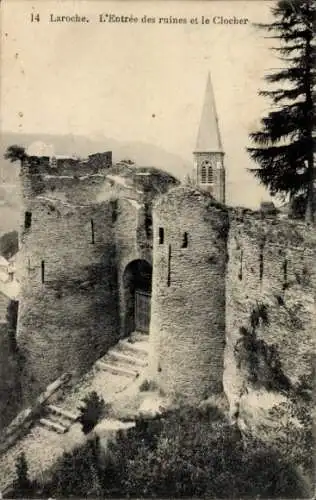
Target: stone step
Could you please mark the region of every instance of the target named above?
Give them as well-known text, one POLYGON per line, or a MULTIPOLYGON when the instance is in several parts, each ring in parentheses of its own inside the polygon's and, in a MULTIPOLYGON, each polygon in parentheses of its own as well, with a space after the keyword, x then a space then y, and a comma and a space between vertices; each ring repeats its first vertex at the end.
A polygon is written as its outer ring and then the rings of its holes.
POLYGON ((138 358, 136 349, 133 353, 135 355, 125 354, 118 350, 113 349, 108 352, 108 354, 109 358, 113 358, 117 361, 121 361, 126 364, 131 366, 146 367, 148 363, 140 356, 138 358))
POLYGON ((62 417, 72 422, 76 422, 78 419, 80 415, 79 413, 76 413, 68 411, 54 405, 50 405, 46 408, 48 408, 49 412, 62 417))
POLYGON ((134 377, 138 376, 139 372, 131 369, 129 369, 125 368, 111 363, 103 360, 98 360, 95 364, 97 368, 102 369, 100 370, 108 371, 111 373, 118 375, 123 375, 129 377, 134 377))
POLYGON ((68 430, 68 428, 61 424, 53 421, 48 418, 41 418, 39 421, 41 425, 42 425, 50 430, 52 430, 58 433, 63 434, 67 432, 68 430))
POLYGON ((124 339, 119 341, 118 346, 117 344, 116 349, 123 352, 127 354, 136 355, 141 358, 143 359, 147 359, 149 350, 149 343, 143 342, 132 343, 127 340, 128 339, 124 339))
POLYGON ((49 412, 44 415, 44 418, 52 422, 68 429, 73 423, 73 422, 58 414, 51 412, 49 412))
POLYGON ((137 331, 135 331, 131 333, 130 337, 126 338, 132 342, 139 341, 149 342, 149 334, 147 334, 143 332, 137 331))

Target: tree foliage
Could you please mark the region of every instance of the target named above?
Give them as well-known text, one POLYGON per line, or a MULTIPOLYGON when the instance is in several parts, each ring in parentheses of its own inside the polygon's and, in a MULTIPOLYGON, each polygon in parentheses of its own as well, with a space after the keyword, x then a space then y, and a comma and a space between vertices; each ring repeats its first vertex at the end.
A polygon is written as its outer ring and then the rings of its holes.
POLYGON ((263 443, 253 441, 245 448, 240 434, 237 428, 230 425, 216 412, 211 409, 200 410, 189 408, 185 408, 171 412, 160 420, 138 422, 135 428, 127 435, 122 433, 110 448, 110 454, 103 479, 104 496, 120 497, 161 498, 241 498, 245 497, 254 498, 259 496, 265 498, 299 498, 302 494, 302 486, 293 468, 282 460, 281 456, 263 443))
POLYGON ((7 149, 4 155, 4 158, 9 160, 9 161, 13 163, 17 161, 19 161, 22 163, 26 160, 27 156, 25 148, 22 146, 16 145, 12 145, 7 148, 7 149))
POLYGON ((88 434, 95 426, 98 422, 103 413, 105 408, 105 404, 103 399, 94 391, 90 392, 84 400, 85 406, 81 411, 81 414, 78 421, 82 424, 82 430, 84 434, 88 434))
POLYGON ((268 31, 269 37, 278 41, 278 46, 272 49, 277 52, 282 63, 282 67, 266 75, 265 80, 274 87, 269 90, 261 90, 258 95, 269 97, 272 101, 272 108, 268 115, 261 119, 261 130, 251 133, 250 138, 255 143, 255 147, 249 147, 248 151, 252 159, 259 164, 259 168, 251 169, 262 184, 269 188, 271 194, 290 195, 291 200, 299 196, 304 205, 306 217, 312 220, 314 209, 314 157, 315 139, 313 134, 315 127, 314 105, 315 63, 315 27, 316 5, 314 0, 279 0, 272 9, 274 20, 271 24, 259 24, 258 27, 268 31))
POLYGON ((108 442, 107 453, 101 448, 99 438, 95 437, 88 440, 86 444, 64 455, 56 466, 51 479, 46 485, 35 492, 35 497, 40 498, 54 497, 61 498, 77 497, 84 498, 254 498, 300 498, 307 494, 301 480, 292 466, 284 461, 279 453, 272 450, 262 442, 248 440, 246 447, 237 428, 229 424, 218 409, 210 407, 198 409, 184 408, 169 411, 164 417, 148 420, 141 418, 136 421, 136 426, 128 431, 120 431, 113 441, 108 442))
POLYGON ((23 451, 17 458, 15 465, 16 471, 16 477, 13 484, 15 491, 15 498, 29 498, 32 488, 31 482, 29 478, 28 471, 28 466, 25 454, 23 451))
POLYGON ((4 234, 0 237, 0 254, 3 256, 7 259, 8 259, 15 255, 18 251, 18 232, 16 231, 12 231, 4 234))
POLYGON ((90 440, 82 448, 76 448, 73 452, 64 454, 57 466, 50 484, 45 487, 44 496, 52 496, 62 498, 76 497, 87 498, 97 498, 102 496, 100 480, 100 467, 99 463, 100 443, 98 438, 94 436, 94 439, 90 440))

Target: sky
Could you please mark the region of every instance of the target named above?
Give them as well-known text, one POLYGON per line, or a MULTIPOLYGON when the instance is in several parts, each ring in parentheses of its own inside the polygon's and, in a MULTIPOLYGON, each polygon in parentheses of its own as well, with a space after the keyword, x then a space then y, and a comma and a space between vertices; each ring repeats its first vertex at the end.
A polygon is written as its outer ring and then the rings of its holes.
POLYGON ((258 96, 258 88, 267 88, 262 79, 266 72, 278 66, 278 62, 270 48, 271 42, 251 24, 271 20, 270 8, 274 4, 268 0, 172 1, 168 0, 146 1, 121 0, 113 1, 58 1, 4 0, 1 4, 1 28, 2 44, 1 67, 1 131, 25 133, 81 134, 91 138, 109 137, 122 141, 133 141, 151 143, 182 157, 187 164, 191 163, 197 135, 208 71, 211 72, 227 169, 228 195, 232 204, 257 205, 269 196, 247 169, 253 166, 245 149, 249 144, 248 134, 258 127, 260 117, 269 109, 269 102, 258 96), (108 14, 139 17, 138 23, 99 23, 99 14, 108 14), (249 18, 249 24, 224 25, 212 23, 214 16, 249 18), (53 17, 71 15, 87 16, 90 22, 78 23, 49 22, 51 13, 53 17), (187 18, 187 24, 160 24, 157 18, 169 16, 187 18), (156 18, 156 22, 149 24, 140 22, 144 15, 156 18), (31 15, 40 15, 40 22, 31 22, 31 15), (201 16, 210 19, 210 24, 201 24, 201 16), (190 20, 196 16, 199 24, 191 24, 190 20))

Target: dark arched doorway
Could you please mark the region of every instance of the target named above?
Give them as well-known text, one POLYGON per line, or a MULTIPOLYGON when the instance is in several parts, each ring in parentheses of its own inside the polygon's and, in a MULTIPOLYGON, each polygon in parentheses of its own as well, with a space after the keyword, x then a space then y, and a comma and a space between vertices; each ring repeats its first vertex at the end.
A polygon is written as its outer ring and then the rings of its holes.
POLYGON ((147 261, 138 259, 140 260, 135 260, 128 264, 123 275, 124 301, 124 334, 128 335, 134 331, 140 331, 144 333, 149 333, 150 315, 151 289, 152 283, 152 267, 147 261))

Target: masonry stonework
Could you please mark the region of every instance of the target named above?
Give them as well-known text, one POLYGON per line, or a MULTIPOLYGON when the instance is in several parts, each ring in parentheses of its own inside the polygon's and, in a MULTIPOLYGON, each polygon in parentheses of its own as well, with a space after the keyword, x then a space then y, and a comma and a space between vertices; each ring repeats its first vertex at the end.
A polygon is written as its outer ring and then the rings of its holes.
POLYGON ((151 201, 157 194, 157 190, 165 191, 177 181, 171 176, 155 169, 109 168, 96 171, 100 166, 99 160, 91 175, 86 174, 87 166, 77 162, 63 165, 63 170, 52 169, 46 158, 24 164, 21 170, 23 209, 21 215, 20 248, 17 265, 21 284, 19 317, 17 331, 19 348, 24 360, 24 369, 22 377, 23 391, 26 402, 62 373, 70 371, 78 375, 84 372, 116 342, 130 332, 130 325, 125 325, 128 318, 124 274, 127 268, 135 262, 144 262, 151 267, 152 259, 152 228, 151 201))
MULTIPOLYGON (((296 221, 282 220, 276 217, 265 217, 261 214, 245 210, 230 210, 230 232, 228 244, 229 259, 226 278, 227 282, 226 309, 226 337, 227 343, 225 357, 224 386, 230 402, 232 414, 241 416, 243 412, 249 415, 253 390, 257 392, 257 412, 261 401, 265 392, 269 390, 271 407, 280 394, 288 394, 297 401, 306 402, 308 395, 313 398, 315 355, 315 290, 316 282, 315 253, 316 239, 313 227, 296 221), (254 311, 264 310, 265 321, 260 321, 257 327, 253 329, 254 311), (245 340, 249 347, 245 351, 247 359, 243 358, 240 347, 245 340)), ((257 425, 261 426, 261 433, 264 426, 257 417, 257 425)), ((267 406, 264 411, 267 416, 267 406)))
POLYGON ((163 392, 191 402, 197 402, 215 393, 221 393, 222 387, 225 338, 225 290, 226 250, 228 230, 228 211, 208 194, 198 189, 179 187, 171 190, 159 199, 154 208, 153 283, 152 312, 150 333, 153 353, 151 372, 163 392))
POLYGON ((29 205, 28 210, 31 215, 30 227, 25 228, 23 220, 20 256, 20 267, 23 271, 21 278, 21 295, 18 325, 18 342, 22 353, 26 361, 23 380, 28 393, 31 386, 36 393, 64 371, 75 370, 82 373, 97 357, 102 355, 110 345, 118 340, 117 315, 117 281, 111 204, 105 203, 95 206, 70 206, 61 202, 44 199, 36 199, 29 205))
POLYGON ((102 165, 99 161, 91 176, 85 173, 86 165, 64 165, 62 172, 52 171, 46 161, 42 172, 39 164, 24 166, 21 171, 24 206, 21 223, 19 260, 22 273, 18 328, 18 344, 24 359, 23 388, 25 394, 37 393, 64 371, 83 372, 114 343, 132 331, 131 319, 134 313, 133 291, 142 281, 137 284, 137 273, 147 275, 146 290, 152 285, 150 336, 151 352, 150 373, 164 393, 193 403, 221 391, 223 382, 233 415, 246 402, 246 386, 278 391, 288 387, 298 393, 303 386, 311 387, 315 322, 315 238, 312 228, 304 224, 243 209, 227 209, 203 189, 175 186, 175 179, 156 169, 102 165), (254 362, 248 347, 247 360, 241 360, 241 343, 249 330, 258 353, 254 362), (268 318, 265 324, 260 320, 256 328, 252 329, 252 314, 261 308, 268 318))

